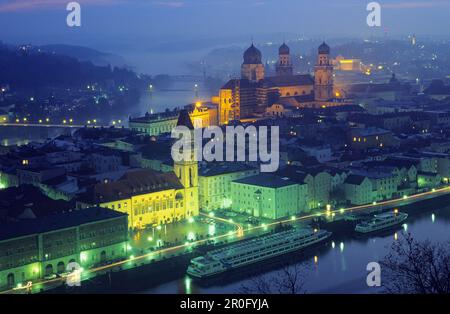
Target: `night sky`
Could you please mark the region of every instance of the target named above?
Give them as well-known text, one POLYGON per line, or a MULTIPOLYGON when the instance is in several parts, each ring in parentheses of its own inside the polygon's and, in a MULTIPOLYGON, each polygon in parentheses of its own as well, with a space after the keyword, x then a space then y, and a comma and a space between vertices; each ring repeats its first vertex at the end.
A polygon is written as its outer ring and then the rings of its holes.
POLYGON ((288 40, 297 36, 313 36, 325 39, 332 37, 360 37, 372 34, 381 35, 386 31, 393 36, 415 34, 419 36, 431 35, 448 36, 450 31, 450 0, 382 0, 378 2, 382 5, 382 27, 377 30, 369 28, 366 23, 368 0, 78 0, 82 8, 82 26, 78 28, 69 28, 66 24, 67 11, 65 10, 68 0, 0 0, 0 40, 14 44, 24 43, 41 44, 60 43, 85 46, 115 53, 154 49, 161 49, 160 45, 164 44, 168 52, 179 52, 181 48, 191 49, 198 44, 198 49, 208 49, 222 43, 249 42, 252 37, 257 44, 268 40, 272 34, 276 38, 288 40))

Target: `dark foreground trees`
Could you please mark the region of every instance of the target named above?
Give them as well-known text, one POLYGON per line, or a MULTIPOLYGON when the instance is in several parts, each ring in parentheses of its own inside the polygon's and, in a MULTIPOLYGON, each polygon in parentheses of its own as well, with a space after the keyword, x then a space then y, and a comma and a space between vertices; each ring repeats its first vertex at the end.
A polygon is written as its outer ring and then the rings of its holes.
POLYGON ((293 263, 285 266, 281 269, 272 273, 255 276, 251 278, 247 282, 242 285, 238 292, 244 294, 298 294, 305 293, 304 287, 307 267, 305 263, 293 263))
POLYGON ((383 260, 380 264, 382 271, 382 284, 387 292, 391 293, 428 294, 446 294, 450 293, 450 243, 432 243, 429 241, 417 241, 409 234, 394 243, 389 254, 383 260))

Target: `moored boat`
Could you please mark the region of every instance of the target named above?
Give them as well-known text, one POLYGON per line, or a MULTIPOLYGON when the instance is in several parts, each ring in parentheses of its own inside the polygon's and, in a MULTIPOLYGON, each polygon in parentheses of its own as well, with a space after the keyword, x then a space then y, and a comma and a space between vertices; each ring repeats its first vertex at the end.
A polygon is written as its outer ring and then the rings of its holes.
POLYGON ((396 211, 376 215, 370 220, 359 223, 355 226, 355 231, 359 233, 364 233, 364 234, 383 230, 388 229, 401 224, 408 218, 408 214, 396 211))
POLYGON ((241 267, 269 259, 305 248, 321 242, 327 239, 331 236, 331 232, 324 230, 300 229, 291 229, 291 230, 279 232, 234 244, 221 249, 211 251, 202 256, 192 259, 187 271, 188 275, 195 278, 201 279, 210 277, 241 267))

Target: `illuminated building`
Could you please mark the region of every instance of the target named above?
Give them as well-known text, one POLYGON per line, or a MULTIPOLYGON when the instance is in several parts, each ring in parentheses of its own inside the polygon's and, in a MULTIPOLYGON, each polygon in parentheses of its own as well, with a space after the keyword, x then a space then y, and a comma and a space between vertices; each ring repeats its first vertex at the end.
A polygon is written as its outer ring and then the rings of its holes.
POLYGON ((305 197, 299 201, 300 207, 303 211, 307 211, 311 209, 318 208, 330 202, 330 196, 332 189, 332 180, 331 171, 327 170, 322 167, 288 166, 276 172, 277 176, 297 183, 306 189, 305 197))
POLYGON ((264 77, 264 66, 261 61, 261 53, 253 44, 250 48, 246 50, 243 56, 244 60, 241 70, 241 79, 230 79, 219 91, 219 124, 225 124, 230 121, 250 118, 256 115, 263 115, 267 107, 271 105, 280 97, 287 97, 304 95, 313 93, 313 86, 314 82, 310 75, 292 75, 292 66, 289 54, 289 47, 284 43, 279 50, 279 60, 277 66, 277 76, 269 77, 264 77))
POLYGON ((244 61, 241 67, 241 78, 246 79, 251 82, 258 82, 264 79, 265 69, 264 71, 264 66, 262 63, 262 57, 261 52, 252 44, 244 53, 243 58, 244 56, 244 61))
POLYGON ((232 80, 222 87, 219 92, 219 124, 221 125, 226 124, 230 121, 236 120, 240 117, 238 104, 240 103, 239 93, 240 89, 237 87, 241 84, 239 80, 232 80))
POLYGON ((256 217, 261 217, 271 219, 276 219, 297 214, 305 210, 304 206, 298 205, 304 203, 307 198, 307 187, 305 184, 301 185, 297 183, 277 176, 266 174, 262 174, 233 181, 231 186, 232 210, 256 217))
POLYGON ((417 179, 418 187, 419 189, 430 188, 434 188, 439 187, 442 181, 442 177, 437 173, 431 172, 425 172, 421 171, 417 173, 417 179))
POLYGON ((330 47, 324 42, 319 46, 318 51, 318 57, 317 62, 314 69, 315 73, 314 79, 315 81, 314 86, 315 100, 324 102, 329 101, 334 98, 333 91, 333 67, 331 63, 330 56, 330 47))
POLYGON ((332 61, 332 62, 334 66, 334 69, 338 71, 362 72, 363 69, 361 59, 346 59, 342 56, 341 55, 337 57, 332 61))
POLYGON ((276 66, 276 72, 277 76, 292 75, 293 75, 293 66, 290 57, 290 50, 288 46, 284 43, 279 47, 279 58, 278 62, 276 66))
POLYGON ((377 201, 382 201, 400 197, 401 196, 410 194, 414 189, 416 185, 414 180, 413 184, 406 187, 399 180, 399 176, 394 172, 396 171, 391 172, 387 169, 383 170, 379 168, 376 170, 369 170, 365 172, 355 171, 355 173, 348 176, 344 183, 345 198, 349 204, 358 205, 368 204, 377 201))
POLYGON ((194 127, 197 128, 206 128, 206 127, 218 125, 218 118, 217 105, 210 103, 201 102, 197 102, 194 104, 186 106, 190 117, 194 127))
POLYGON ((185 203, 185 217, 193 216, 199 214, 198 178, 198 163, 195 159, 194 134, 194 127, 187 111, 182 109, 176 126, 183 126, 188 128, 191 132, 191 138, 190 159, 188 160, 174 161, 174 172, 183 187, 185 203))
POLYGON ((181 180, 176 177, 174 173, 161 173, 150 170, 142 170, 130 172, 116 182, 103 183, 95 185, 92 190, 88 192, 81 198, 77 202, 78 207, 85 207, 94 204, 128 214, 129 229, 140 229, 148 226, 164 224, 182 220, 188 217, 198 215, 198 186, 190 186, 186 175, 190 168, 185 168, 180 165, 174 167, 179 171, 181 166, 183 179, 181 180), (181 183, 186 184, 186 188, 181 183))
MULTIPOLYGON (((128 214, 129 229, 140 229, 147 226, 165 224, 185 219, 189 217, 198 215, 199 211, 198 188, 198 163, 192 159, 192 161, 175 161, 173 171, 164 173, 146 169, 142 170, 130 171, 117 181, 97 184, 78 199, 77 206, 82 208, 94 205, 105 207, 128 214)), ((182 110, 177 121, 177 125, 184 125, 193 131, 194 128, 186 110, 182 110)))
POLYGON ((19 185, 18 176, 13 173, 8 172, 4 171, 0 171, 0 189, 6 189, 4 188, 14 187, 19 185))
POLYGON ((200 168, 199 175, 199 192, 200 208, 209 211, 218 209, 231 207, 231 181, 242 178, 256 175, 260 172, 258 169, 242 163, 216 163, 212 164, 208 164, 204 167, 200 168))
POLYGON ((366 128, 359 128, 351 129, 350 132, 351 148, 362 150, 370 148, 377 148, 381 149, 387 147, 395 146, 398 145, 398 140, 395 139, 390 131, 374 127, 370 127, 366 128))
POLYGON ((315 78, 308 74, 294 75, 289 48, 285 43, 279 47, 279 59, 276 66, 276 76, 268 77, 264 75, 264 66, 261 60, 261 53, 253 44, 244 53, 244 61, 241 68, 241 78, 235 78, 228 81, 219 91, 219 124, 223 125, 235 120, 248 119, 263 116, 273 104, 282 104, 287 99, 292 99, 296 103, 295 107, 322 107, 337 106, 349 104, 343 97, 340 92, 334 93, 333 84, 333 66, 330 59, 330 47, 324 43, 319 47, 317 63, 315 67, 315 78))
POLYGON ((231 121, 238 120, 251 117, 255 114, 262 114, 265 109, 264 98, 266 95, 262 83, 264 81, 253 82, 245 78, 241 79, 232 79, 225 84, 219 91, 220 100, 219 111, 219 122, 221 125, 226 124, 231 121))
POLYGON ((304 96, 313 95, 314 91, 314 81, 312 77, 308 74, 304 75, 286 75, 282 76, 268 77, 265 81, 265 86, 269 91, 276 92, 280 98, 298 97, 304 96))
POLYGON ((360 175, 349 175, 345 181, 344 184, 345 198, 350 204, 357 205, 369 204, 375 200, 372 183, 368 177, 360 175))
POLYGON ((128 231, 127 226, 127 215, 103 208, 88 208, 81 210, 69 211, 45 216, 38 218, 10 222, 0 225, 0 290, 16 287, 19 283, 25 285, 29 281, 40 279, 53 274, 67 272, 67 266, 71 263, 78 263, 82 268, 86 269, 92 266, 125 258, 127 254, 128 231))
MULTIPOLYGON (((157 136, 164 133, 170 133, 177 123, 180 112, 180 110, 173 110, 160 113, 151 114, 147 113, 142 117, 134 118, 129 118, 129 126, 131 130, 141 133, 144 133, 151 136, 157 136)), ((218 115, 217 110, 217 106, 211 103, 198 102, 194 104, 186 106, 195 128, 204 128, 213 125, 217 125, 218 115)))
POLYGON ((178 112, 174 111, 167 112, 151 114, 147 112, 144 117, 132 118, 129 119, 129 126, 131 130, 141 133, 147 134, 151 136, 157 136, 164 133, 170 133, 176 125, 178 116, 178 112))

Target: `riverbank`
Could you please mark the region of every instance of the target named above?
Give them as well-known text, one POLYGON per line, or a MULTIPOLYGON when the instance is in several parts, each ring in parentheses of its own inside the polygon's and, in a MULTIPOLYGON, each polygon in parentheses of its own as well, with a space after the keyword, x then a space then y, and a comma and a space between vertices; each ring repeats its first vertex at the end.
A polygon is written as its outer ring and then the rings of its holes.
MULTIPOLYGON (((44 293, 135 293, 143 290, 150 289, 168 282, 185 278, 185 272, 192 258, 202 254, 206 248, 201 249, 149 263, 145 261, 140 261, 134 268, 116 271, 108 271, 93 278, 82 282, 81 287, 69 287, 61 286, 44 293)), ((444 207, 450 203, 450 194, 443 194, 435 197, 406 204, 401 204, 390 208, 396 208, 413 216, 425 212, 431 208, 437 208, 444 207)), ((339 242, 352 234, 355 222, 341 219, 338 220, 317 222, 316 226, 333 232, 333 241, 339 242)), ((258 273, 263 273, 275 269, 281 265, 277 259, 266 265, 259 265, 253 269, 258 273)), ((307 251, 296 254, 290 254, 289 259, 295 262, 300 262, 306 260, 310 257, 307 251)), ((240 279, 251 276, 253 272, 247 272, 228 280, 240 279)))

